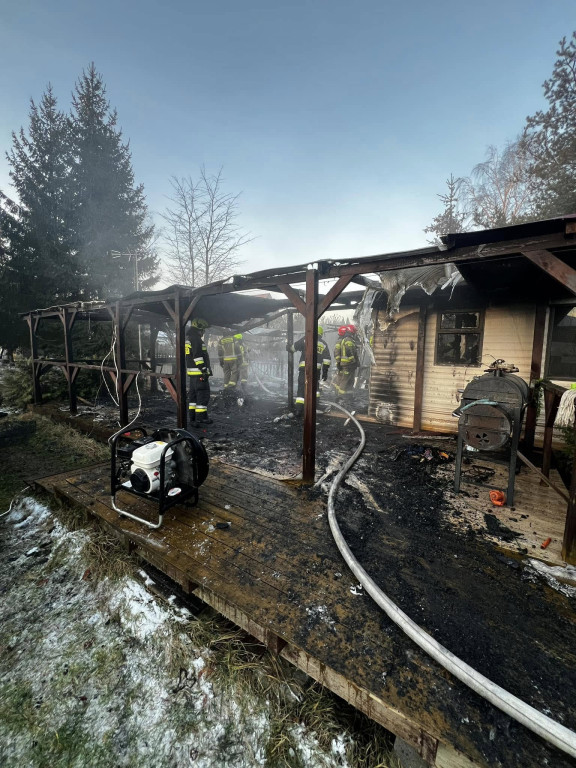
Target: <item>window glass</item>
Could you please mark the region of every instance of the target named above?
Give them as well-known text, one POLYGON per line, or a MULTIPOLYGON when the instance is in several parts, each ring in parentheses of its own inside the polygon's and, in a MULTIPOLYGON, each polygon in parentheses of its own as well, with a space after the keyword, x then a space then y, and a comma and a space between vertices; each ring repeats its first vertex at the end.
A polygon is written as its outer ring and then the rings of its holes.
POLYGON ((477 311, 467 312, 440 312, 437 335, 436 354, 436 364, 441 365, 464 366, 479 366, 481 359, 481 313, 477 311))
POLYGON ((479 312, 444 312, 441 316, 441 329, 477 329, 479 326, 479 312))
POLYGON ((567 306, 556 306, 554 310, 549 343, 548 368, 547 374, 549 378, 567 379, 576 380, 576 306, 565 305, 567 306))

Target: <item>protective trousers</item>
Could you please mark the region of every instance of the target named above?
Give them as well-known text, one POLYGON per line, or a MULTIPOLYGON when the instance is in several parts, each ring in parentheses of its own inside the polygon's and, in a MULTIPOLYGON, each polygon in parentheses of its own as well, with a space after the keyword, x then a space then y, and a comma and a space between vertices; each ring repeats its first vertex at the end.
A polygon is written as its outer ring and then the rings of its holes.
POLYGON ((225 360, 222 363, 224 378, 224 390, 236 388, 239 376, 239 363, 237 359, 225 360))
POLYGON ((356 367, 341 367, 336 376, 333 382, 333 385, 338 395, 345 395, 353 386, 355 378, 356 367))
POLYGON ((200 422, 204 421, 208 418, 207 411, 210 398, 210 386, 208 377, 204 376, 195 376, 189 376, 189 416, 190 420, 200 422))

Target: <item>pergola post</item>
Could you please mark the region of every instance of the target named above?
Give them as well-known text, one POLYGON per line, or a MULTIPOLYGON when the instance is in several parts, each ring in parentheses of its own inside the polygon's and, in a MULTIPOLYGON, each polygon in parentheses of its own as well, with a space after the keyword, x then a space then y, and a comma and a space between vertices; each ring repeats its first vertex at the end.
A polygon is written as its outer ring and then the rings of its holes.
POLYGON ((121 310, 121 302, 117 301, 115 305, 115 310, 114 323, 116 327, 116 363, 117 367, 116 378, 116 392, 119 406, 120 416, 120 426, 126 426, 129 422, 128 396, 124 386, 125 376, 124 370, 126 366, 125 337, 125 324, 121 310))
POLYGON ((288 354, 288 368, 287 375, 288 389, 288 407, 291 411, 293 407, 294 401, 294 353, 290 350, 294 342, 294 323, 293 312, 289 312, 287 315, 287 345, 289 349, 288 354))
POLYGON ((42 405, 42 392, 40 383, 41 367, 41 363, 36 362, 38 357, 38 350, 36 332, 40 321, 40 317, 34 317, 30 314, 25 318, 29 326, 33 381, 33 400, 35 405, 42 405))
POLYGON ((318 337, 317 333, 318 311, 318 270, 316 265, 310 265, 306 273, 305 330, 305 374, 303 456, 303 483, 313 483, 315 475, 315 448, 318 374, 317 369, 317 347, 318 337))
MULTIPOLYGON (((156 372, 157 345, 157 341, 159 333, 159 328, 157 324, 151 322, 149 325, 149 357, 150 361, 149 364, 152 372, 156 372)), ((150 379, 150 392, 158 392, 158 379, 153 375, 150 379)))
POLYGON ((175 303, 174 308, 175 312, 174 323, 175 321, 176 361, 176 381, 177 403, 177 426, 183 429, 187 429, 187 419, 188 415, 187 406, 187 395, 186 390, 187 376, 185 352, 185 334, 186 322, 184 308, 182 298, 179 290, 175 297, 175 303))
POLYGON ((73 366, 74 358, 71 334, 76 317, 77 309, 70 309, 64 306, 60 312, 60 319, 63 325, 65 358, 66 361, 65 374, 68 386, 70 414, 77 415, 77 400, 75 380, 79 369, 73 366))

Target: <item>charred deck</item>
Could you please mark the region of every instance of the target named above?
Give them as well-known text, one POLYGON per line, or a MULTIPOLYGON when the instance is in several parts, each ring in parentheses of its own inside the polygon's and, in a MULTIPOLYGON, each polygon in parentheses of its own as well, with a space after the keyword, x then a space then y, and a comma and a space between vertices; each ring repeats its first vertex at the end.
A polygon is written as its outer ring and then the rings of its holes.
MULTIPOLYGON (((141 557, 271 648, 411 745, 431 765, 454 768, 467 766, 520 765, 530 768, 543 765, 574 766, 573 762, 490 706, 421 653, 364 594, 352 594, 353 578, 343 563, 329 532, 324 503, 311 497, 304 488, 214 461, 208 479, 202 487, 197 508, 176 507, 168 512, 162 528, 153 531, 116 513, 110 506, 108 465, 36 480, 38 486, 86 508, 118 534, 141 557), (216 523, 231 523, 223 530, 216 523)), ((155 505, 125 493, 118 493, 118 504, 154 519, 155 505)), ((381 546, 395 547, 392 539, 381 546)))

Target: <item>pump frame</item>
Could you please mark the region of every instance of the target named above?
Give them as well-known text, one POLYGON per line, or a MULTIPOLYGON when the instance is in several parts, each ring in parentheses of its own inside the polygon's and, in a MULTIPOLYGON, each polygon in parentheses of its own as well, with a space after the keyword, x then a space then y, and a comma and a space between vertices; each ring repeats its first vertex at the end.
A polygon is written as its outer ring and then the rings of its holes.
POLYGON ((111 500, 112 508, 121 515, 134 520, 154 529, 158 529, 162 525, 163 517, 167 510, 178 504, 186 504, 191 497, 193 500, 191 506, 195 506, 198 502, 198 471, 197 462, 193 462, 193 476, 195 485, 179 484, 181 492, 175 496, 169 496, 165 487, 165 462, 167 451, 179 443, 187 442, 194 448, 195 438, 181 429, 174 429, 173 432, 182 433, 176 438, 165 445, 162 451, 159 467, 159 490, 150 493, 140 492, 119 481, 117 474, 117 443, 124 436, 133 431, 141 432, 143 437, 147 437, 149 433, 143 428, 136 428, 132 427, 116 433, 111 442, 111 500), (158 522, 154 523, 120 508, 116 504, 116 494, 120 489, 133 495, 158 503, 158 522))

